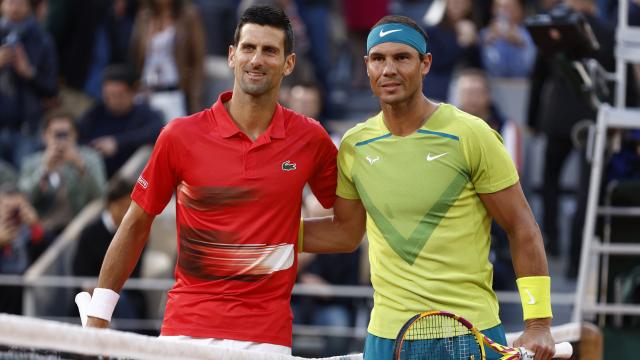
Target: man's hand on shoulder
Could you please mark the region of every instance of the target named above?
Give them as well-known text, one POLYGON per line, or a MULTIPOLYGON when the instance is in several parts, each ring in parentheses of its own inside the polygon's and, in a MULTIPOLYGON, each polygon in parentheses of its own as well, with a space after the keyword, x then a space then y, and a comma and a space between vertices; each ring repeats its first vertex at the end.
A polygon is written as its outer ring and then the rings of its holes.
POLYGON ((514 347, 523 347, 530 351, 535 353, 535 360, 551 360, 555 352, 555 343, 550 331, 551 322, 551 318, 545 318, 543 319, 530 319, 525 321, 525 329, 523 333, 514 343, 514 347))

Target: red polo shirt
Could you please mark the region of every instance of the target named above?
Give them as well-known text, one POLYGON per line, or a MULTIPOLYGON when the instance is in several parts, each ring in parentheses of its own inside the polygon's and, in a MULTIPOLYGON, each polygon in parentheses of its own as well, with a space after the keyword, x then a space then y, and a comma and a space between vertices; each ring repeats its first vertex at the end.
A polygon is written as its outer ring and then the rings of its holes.
POLYGON ((178 259, 175 273, 176 283, 169 293, 161 335, 183 335, 195 337, 231 339, 291 346, 291 323, 290 296, 296 274, 296 249, 303 188, 307 182, 324 207, 331 207, 335 199, 337 150, 325 130, 317 122, 278 105, 267 131, 254 141, 241 132, 222 105, 232 97, 231 91, 222 94, 213 107, 188 117, 176 119, 167 125, 160 134, 150 159, 138 181, 131 198, 149 214, 159 214, 175 192, 177 197, 176 221, 178 232, 178 259))

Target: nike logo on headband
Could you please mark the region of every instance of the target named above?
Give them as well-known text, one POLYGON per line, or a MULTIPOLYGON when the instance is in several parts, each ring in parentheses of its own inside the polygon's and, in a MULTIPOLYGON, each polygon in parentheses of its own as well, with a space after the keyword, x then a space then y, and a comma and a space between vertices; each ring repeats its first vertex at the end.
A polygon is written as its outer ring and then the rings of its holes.
POLYGON ((402 31, 402 29, 397 29, 386 31, 386 32, 381 29, 378 36, 383 37, 391 33, 402 31))

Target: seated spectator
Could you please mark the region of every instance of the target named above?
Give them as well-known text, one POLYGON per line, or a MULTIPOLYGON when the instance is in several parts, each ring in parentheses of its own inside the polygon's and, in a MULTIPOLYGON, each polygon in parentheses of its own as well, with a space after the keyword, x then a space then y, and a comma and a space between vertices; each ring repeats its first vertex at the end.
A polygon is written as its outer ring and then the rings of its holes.
POLYGON ((482 66, 490 77, 514 77, 525 78, 530 75, 535 61, 536 51, 533 41, 523 24, 523 16, 524 12, 522 0, 493 0, 493 18, 488 26, 480 32, 480 43, 482 66))
POLYGON ((326 119, 322 117, 323 95, 319 87, 312 83, 302 83, 293 86, 282 100, 285 105, 291 109, 297 112, 320 122, 327 131, 330 132, 326 119))
POLYGON ((176 117, 202 110, 202 103, 204 72, 205 42, 204 30, 199 12, 195 5, 185 0, 149 0, 144 3, 136 17, 130 43, 131 48, 130 55, 136 70, 141 75, 143 86, 149 94, 149 100, 154 107, 161 109, 167 122, 176 117))
MULTIPOLYGON (((23 274, 34 259, 33 251, 43 239, 43 230, 39 223, 37 213, 14 184, 5 184, 0 187, 0 274, 23 274)), ((0 313, 22 314, 22 286, 1 286, 0 291, 0 313)))
POLYGON ((102 101, 99 102, 84 115, 79 122, 80 140, 81 144, 88 144, 102 154, 105 162, 108 178, 112 177, 138 148, 146 144, 153 144, 163 125, 161 115, 146 104, 134 104, 135 88, 135 77, 132 70, 124 65, 112 65, 105 70, 102 87, 102 101))
MULTIPOLYGON (((449 94, 454 72, 458 69, 473 66, 479 66, 480 62, 478 45, 477 22, 474 17, 472 0, 446 0, 442 14, 437 18, 429 19, 435 23, 428 23, 425 30, 429 38, 428 51, 433 54, 433 61, 430 68, 429 75, 424 81, 423 91, 428 98, 438 101, 449 101, 449 94)), ((440 6, 437 2, 433 2, 431 6, 440 6)))
POLYGON ((90 148, 77 145, 77 130, 71 116, 65 113, 54 113, 46 118, 43 133, 45 149, 28 157, 23 164, 18 181, 20 189, 27 195, 37 211, 42 221, 44 229, 47 234, 58 234, 86 204, 102 195, 106 184, 104 164, 99 154, 90 148))
POLYGON ((38 140, 36 135, 43 112, 43 99, 53 97, 57 91, 57 65, 54 45, 49 35, 40 27, 33 13, 34 6, 40 1, 26 0, 1 0, 0 36, 0 158, 17 167, 25 157, 36 148, 38 140))
MULTIPOLYGON (((335 254, 301 254, 299 268, 298 283, 320 287, 328 285, 359 285, 360 249, 351 253, 335 254)), ((294 298, 293 306, 294 314, 294 323, 321 326, 351 327, 354 323, 355 313, 354 299, 346 298, 306 296, 294 298)), ((336 336, 328 339, 327 344, 321 356, 332 356, 349 352, 350 339, 346 337, 336 336)), ((304 205, 307 216, 314 217, 331 215, 331 211, 325 210, 311 193, 305 198, 304 205)))
MULTIPOLYGON (((109 183, 106 198, 106 205, 100 215, 87 224, 80 233, 76 253, 73 259, 73 276, 98 277, 101 266, 108 247, 130 204, 130 194, 133 188, 133 182, 115 176, 109 183)), ((126 290, 122 292, 114 313, 114 318, 146 318, 146 305, 144 296, 140 291, 132 290, 126 290)), ((132 277, 139 277, 142 262, 138 262, 132 273, 132 277)), ((82 289, 91 293, 93 289, 82 289)), ((73 310, 77 311, 74 305, 73 310)))

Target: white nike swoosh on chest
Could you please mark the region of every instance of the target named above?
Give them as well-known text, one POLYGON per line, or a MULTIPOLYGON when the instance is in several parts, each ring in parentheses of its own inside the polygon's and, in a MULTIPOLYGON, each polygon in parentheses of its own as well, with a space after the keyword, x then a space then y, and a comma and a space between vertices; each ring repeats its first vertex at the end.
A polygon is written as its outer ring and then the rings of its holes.
POLYGON ((433 156, 429 153, 426 158, 427 161, 432 161, 448 154, 448 152, 443 153, 438 155, 433 155, 433 156))

